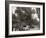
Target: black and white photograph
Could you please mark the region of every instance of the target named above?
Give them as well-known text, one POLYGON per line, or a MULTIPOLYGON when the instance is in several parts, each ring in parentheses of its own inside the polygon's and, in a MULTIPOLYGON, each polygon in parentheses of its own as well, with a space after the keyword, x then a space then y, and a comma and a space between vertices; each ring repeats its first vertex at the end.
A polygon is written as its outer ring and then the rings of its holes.
POLYGON ((18 35, 31 34, 42 34, 43 32, 44 25, 43 27, 44 24, 42 23, 44 22, 43 19, 44 21, 43 16, 43 11, 44 13, 43 8, 43 4, 41 3, 40 5, 39 3, 37 4, 32 3, 28 4, 28 2, 22 2, 24 3, 20 2, 22 3, 17 2, 19 3, 15 2, 17 3, 14 2, 13 3, 9 3, 8 8, 8 14, 9 12, 8 16, 8 20, 9 18, 8 23, 8 35, 18 35))
POLYGON ((40 30, 40 8, 30 7, 17 7, 13 6, 12 9, 12 31, 27 31, 36 30, 40 30))

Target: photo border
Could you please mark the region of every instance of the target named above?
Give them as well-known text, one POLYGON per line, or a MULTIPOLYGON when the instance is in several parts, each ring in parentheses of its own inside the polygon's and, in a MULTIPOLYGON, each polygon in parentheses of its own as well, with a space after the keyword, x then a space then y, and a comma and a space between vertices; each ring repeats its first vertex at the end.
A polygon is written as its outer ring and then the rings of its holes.
POLYGON ((37 2, 30 2, 18 1, 5 1, 5 37, 18 37, 29 36, 34 36, 45 35, 45 3, 37 2), (18 35, 8 35, 9 33, 8 29, 9 31, 9 22, 8 24, 9 20, 9 4, 16 4, 14 3, 21 4, 30 4, 39 5, 43 5, 43 33, 32 34, 28 34, 18 35))

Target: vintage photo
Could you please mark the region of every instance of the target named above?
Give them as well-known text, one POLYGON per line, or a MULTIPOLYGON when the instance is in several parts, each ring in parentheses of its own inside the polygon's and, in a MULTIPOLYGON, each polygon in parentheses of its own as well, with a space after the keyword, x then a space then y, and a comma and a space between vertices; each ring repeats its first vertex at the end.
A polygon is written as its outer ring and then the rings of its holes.
POLYGON ((27 31, 30 30, 28 31, 33 30, 40 30, 40 8, 30 7, 17 7, 13 6, 12 9, 12 31, 27 31))

